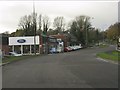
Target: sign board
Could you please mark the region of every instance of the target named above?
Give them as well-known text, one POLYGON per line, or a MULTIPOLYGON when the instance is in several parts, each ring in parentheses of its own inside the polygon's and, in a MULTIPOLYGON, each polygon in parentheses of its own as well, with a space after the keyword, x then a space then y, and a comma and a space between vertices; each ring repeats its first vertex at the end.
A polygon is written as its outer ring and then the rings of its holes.
MULTIPOLYGON (((25 36, 23 37, 9 37, 9 45, 34 45, 34 36, 25 36)), ((40 41, 39 43, 40 39, 39 41, 39 36, 37 36, 35 37, 36 45, 39 45, 40 41)))
POLYGON ((52 38, 49 38, 49 42, 51 42, 56 43, 56 39, 52 38))

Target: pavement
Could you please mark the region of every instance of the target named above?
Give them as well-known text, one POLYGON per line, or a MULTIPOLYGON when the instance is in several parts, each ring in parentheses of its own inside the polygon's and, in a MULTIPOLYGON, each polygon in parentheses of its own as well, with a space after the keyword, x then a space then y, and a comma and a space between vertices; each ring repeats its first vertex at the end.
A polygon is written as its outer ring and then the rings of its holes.
POLYGON ((78 51, 69 52, 65 53, 55 54, 50 54, 46 56, 35 57, 35 58, 23 60, 16 62, 11 63, 3 66, 2 69, 2 87, 5 88, 118 88, 118 64, 117 64, 110 62, 105 62, 107 61, 97 59, 96 54, 99 52, 110 51, 115 49, 114 45, 106 48, 92 48, 82 49, 78 51))

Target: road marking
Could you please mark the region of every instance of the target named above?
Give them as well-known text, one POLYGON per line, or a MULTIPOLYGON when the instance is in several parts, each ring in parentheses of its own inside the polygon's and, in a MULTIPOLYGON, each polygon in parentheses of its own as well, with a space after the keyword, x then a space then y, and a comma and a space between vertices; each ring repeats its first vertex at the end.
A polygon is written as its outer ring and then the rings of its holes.
POLYGON ((97 60, 98 60, 111 63, 119 65, 118 64, 118 63, 113 61, 107 60, 101 58, 97 58, 97 60))
POLYGON ((101 61, 108 62, 108 61, 101 58, 96 58, 101 61))

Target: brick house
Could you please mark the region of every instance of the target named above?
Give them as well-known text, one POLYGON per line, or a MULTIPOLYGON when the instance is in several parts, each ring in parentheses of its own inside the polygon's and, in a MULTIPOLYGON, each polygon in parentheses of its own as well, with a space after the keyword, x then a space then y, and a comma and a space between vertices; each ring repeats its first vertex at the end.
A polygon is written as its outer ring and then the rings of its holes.
POLYGON ((70 46, 69 45, 70 42, 68 41, 70 41, 68 35, 64 34, 57 34, 55 35, 49 35, 52 37, 56 37, 54 38, 61 39, 64 43, 64 47, 70 46))

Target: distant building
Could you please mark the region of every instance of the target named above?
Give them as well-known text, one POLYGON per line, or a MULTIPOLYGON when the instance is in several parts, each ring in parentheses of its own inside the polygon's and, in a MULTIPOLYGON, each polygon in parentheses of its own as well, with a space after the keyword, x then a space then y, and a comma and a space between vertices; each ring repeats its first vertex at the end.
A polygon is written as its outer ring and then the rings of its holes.
POLYGON ((64 43, 64 47, 65 47, 69 46, 70 41, 69 43, 69 37, 65 34, 58 34, 56 35, 51 35, 49 36, 54 37, 58 39, 59 41, 61 39, 64 43))
POLYGON ((53 37, 50 37, 49 35, 48 40, 48 50, 50 54, 52 49, 53 50, 54 47, 54 53, 57 49, 57 44, 58 46, 57 38, 53 37))

